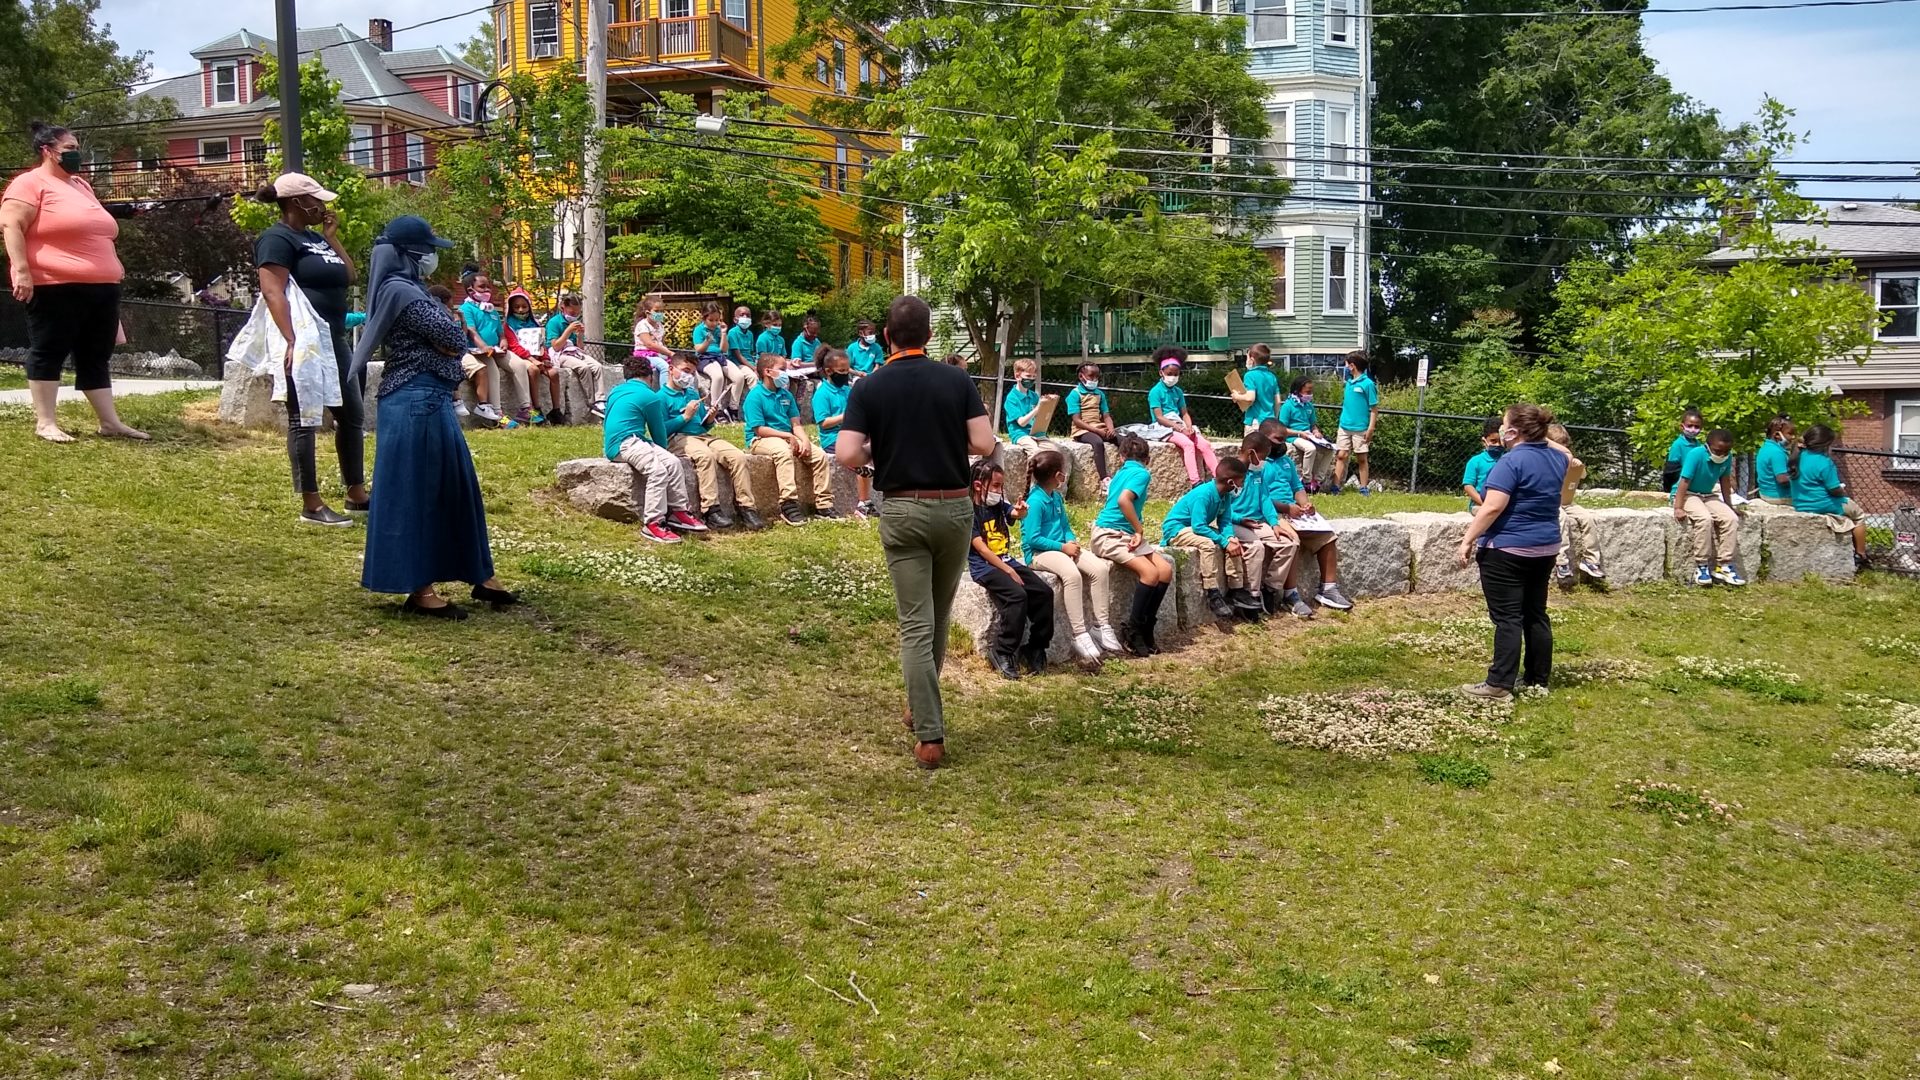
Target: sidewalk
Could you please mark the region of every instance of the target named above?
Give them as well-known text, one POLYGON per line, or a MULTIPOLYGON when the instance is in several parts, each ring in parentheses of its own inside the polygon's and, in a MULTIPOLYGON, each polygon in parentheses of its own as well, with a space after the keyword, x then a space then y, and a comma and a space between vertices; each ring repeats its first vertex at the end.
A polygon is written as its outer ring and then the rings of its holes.
MULTIPOLYGON (((122 378, 114 380, 113 391, 115 398, 193 390, 219 390, 223 384, 217 380, 185 380, 129 379, 122 378)), ((0 390, 0 405, 26 405, 31 403, 30 389, 0 390)), ((85 400, 84 396, 71 386, 62 386, 58 395, 59 402, 77 402, 85 400)))

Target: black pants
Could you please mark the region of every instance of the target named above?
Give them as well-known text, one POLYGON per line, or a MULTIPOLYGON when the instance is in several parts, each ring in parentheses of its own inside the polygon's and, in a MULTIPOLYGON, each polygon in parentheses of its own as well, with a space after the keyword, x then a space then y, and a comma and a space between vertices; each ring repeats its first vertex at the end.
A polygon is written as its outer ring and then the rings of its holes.
POLYGON ((1107 443, 1103 437, 1092 432, 1083 431, 1075 436, 1076 441, 1091 447, 1097 475, 1103 480, 1109 476, 1107 461, 1107 443))
POLYGON ((1008 562, 1020 576, 1019 582, 996 569, 973 579, 984 588, 993 602, 996 611, 994 648, 1003 655, 1012 656, 1019 654, 1024 636, 1027 649, 1044 650, 1051 645, 1054 626, 1054 599, 1052 591, 1032 569, 1018 562, 1008 562))
MULTIPOLYGON (((365 484, 364 389, 358 380, 349 378, 352 352, 343 330, 333 333, 333 344, 340 375, 342 405, 327 407, 335 424, 335 447, 343 484, 349 488, 365 484)), ((295 491, 299 494, 317 493, 319 489, 316 456, 316 428, 298 426, 299 403, 292 382, 288 380, 286 406, 289 420, 287 446, 295 491)))
POLYGON ((1482 548, 1478 552, 1478 566, 1489 615, 1495 627, 1493 657, 1485 681, 1490 685, 1513 690, 1517 671, 1525 685, 1545 687, 1549 680, 1552 662, 1552 632, 1547 610, 1550 580, 1557 556, 1518 556, 1498 549, 1482 548), (1523 642, 1525 656, 1522 670, 1523 642))
POLYGON ((118 332, 121 287, 118 283, 37 285, 27 306, 29 349, 27 376, 30 381, 59 381, 64 364, 71 355, 76 373, 75 388, 82 391, 109 389, 111 385, 109 362, 118 332))

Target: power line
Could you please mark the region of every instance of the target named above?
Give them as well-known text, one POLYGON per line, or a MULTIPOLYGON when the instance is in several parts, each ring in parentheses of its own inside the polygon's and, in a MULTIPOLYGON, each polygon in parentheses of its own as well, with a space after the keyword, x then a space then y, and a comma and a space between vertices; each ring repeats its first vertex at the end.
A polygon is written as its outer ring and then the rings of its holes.
MULTIPOLYGON (((1679 15, 1715 12, 1774 11, 1813 8, 1871 7, 1920 2, 1916 0, 1797 0, 1778 4, 1752 3, 1722 4, 1683 8, 1642 8, 1520 11, 1414 12, 1350 12, 1338 17, 1379 20, 1422 19, 1453 20, 1487 18, 1571 18, 1639 16, 1648 14, 1679 15)), ((1032 3, 1021 0, 936 0, 940 2, 983 7, 1039 10, 1096 12, 1101 14, 1126 13, 1245 19, 1261 17, 1254 13, 1230 11, 1196 11, 1173 8, 1032 3)))

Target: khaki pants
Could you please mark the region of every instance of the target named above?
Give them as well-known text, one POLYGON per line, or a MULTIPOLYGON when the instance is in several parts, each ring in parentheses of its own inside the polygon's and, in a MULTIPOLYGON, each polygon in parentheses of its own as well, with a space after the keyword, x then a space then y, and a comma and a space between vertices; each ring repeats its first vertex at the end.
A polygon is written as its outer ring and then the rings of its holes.
MULTIPOLYGON (((605 372, 602 364, 575 351, 553 350, 549 353, 550 363, 561 373, 563 385, 570 383, 578 388, 579 395, 591 404, 603 403, 610 389, 605 385, 605 372)), ((564 405, 566 399, 564 391, 561 400, 564 405)))
POLYGON ((825 455, 816 445, 802 440, 798 453, 786 439, 762 436, 755 440, 750 451, 754 455, 774 460, 780 500, 783 505, 800 502, 799 467, 804 464, 810 475, 814 507, 821 509, 830 508, 832 504, 829 470, 825 455))
POLYGON ((1221 589, 1223 577, 1227 589, 1242 588, 1244 584, 1242 560, 1228 557, 1223 546, 1187 527, 1171 539, 1169 546, 1189 553, 1193 556, 1203 590, 1221 589))
POLYGON ((1112 563, 1123 565, 1135 559, 1152 557, 1160 553, 1159 547, 1144 539, 1136 549, 1128 550, 1127 543, 1132 534, 1127 531, 1095 527, 1091 531, 1087 547, 1097 557, 1112 563))
POLYGON ((1028 455, 1029 478, 1031 475, 1032 457, 1043 451, 1052 450, 1061 454, 1064 460, 1062 478, 1064 483, 1071 476, 1073 465, 1073 457, 1067 446, 1061 444, 1048 437, 1037 437, 1029 435, 1012 444, 1016 447, 1025 450, 1028 455))
POLYGON ((1271 592, 1277 595, 1284 595, 1300 545, 1293 533, 1284 534, 1263 522, 1252 525, 1237 523, 1233 526, 1233 535, 1243 545, 1241 560, 1244 570, 1244 580, 1258 592, 1271 592))
POLYGON ((752 369, 744 365, 728 361, 703 361, 699 372, 705 384, 709 403, 715 411, 741 411, 747 394, 757 382, 752 369))
POLYGON ((1590 509, 1576 505, 1562 506, 1560 518, 1563 534, 1563 541, 1556 566, 1566 568, 1573 562, 1590 563, 1596 567, 1602 567, 1602 556, 1597 544, 1596 520, 1590 509))
POLYGON ((1325 479, 1330 474, 1335 452, 1322 448, 1305 437, 1296 437, 1289 442, 1288 452, 1304 482, 1317 482, 1325 479))
POLYGON ((932 500, 887 496, 880 505, 878 531, 896 597, 900 645, 900 660, 915 738, 926 743, 944 738, 944 720, 939 680, 948 641, 951 608, 959 577, 967 566, 974 505, 966 498, 932 500))
POLYGON ((1707 498, 1690 492, 1682 507, 1691 530, 1691 551, 1695 565, 1731 564, 1737 556, 1740 520, 1736 512, 1722 501, 1717 493, 1707 498))
POLYGON ((669 441, 669 450, 688 459, 693 465, 703 509, 710 512, 719 505, 718 472, 723 467, 732 481, 736 507, 751 505, 751 484, 745 453, 732 444, 710 435, 673 435, 669 441))
POLYGON ((644 486, 643 522, 658 525, 671 510, 689 510, 690 506, 680 459, 669 450, 639 436, 626 438, 619 448, 616 460, 629 466, 641 476, 644 486))
POLYGON ((490 381, 489 390, 490 403, 510 417, 523 408, 530 407, 530 366, 527 361, 504 350, 494 354, 468 354, 488 371, 490 381))
POLYGON ((1086 612, 1091 611, 1093 626, 1107 626, 1110 603, 1108 577, 1112 564, 1083 547, 1077 559, 1070 558, 1062 551, 1047 551, 1033 556, 1031 567, 1053 574, 1061 580, 1069 625, 1076 636, 1087 632, 1088 622, 1086 612))

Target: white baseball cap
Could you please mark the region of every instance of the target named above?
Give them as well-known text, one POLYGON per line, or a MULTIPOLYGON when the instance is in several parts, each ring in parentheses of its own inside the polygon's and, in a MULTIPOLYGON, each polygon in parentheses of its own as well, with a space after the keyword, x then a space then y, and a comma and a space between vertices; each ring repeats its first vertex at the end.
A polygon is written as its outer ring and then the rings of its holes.
POLYGON ((305 196, 311 196, 323 202, 331 202, 337 198, 337 193, 326 189, 311 177, 303 173, 291 172, 280 175, 273 183, 276 198, 283 199, 305 196))

